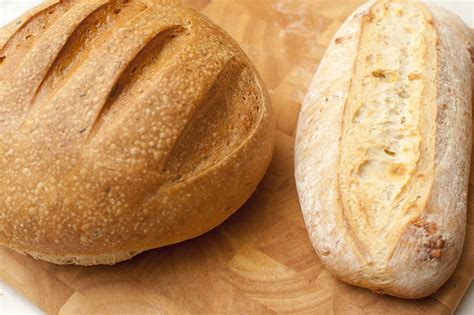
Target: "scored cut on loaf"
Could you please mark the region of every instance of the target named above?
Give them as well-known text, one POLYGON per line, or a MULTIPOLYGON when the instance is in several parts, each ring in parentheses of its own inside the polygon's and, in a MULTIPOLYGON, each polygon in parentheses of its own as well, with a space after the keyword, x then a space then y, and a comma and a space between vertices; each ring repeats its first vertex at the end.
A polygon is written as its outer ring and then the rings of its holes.
POLYGON ((58 0, 45 2, 4 27, 0 31, 0 243, 36 258, 60 264, 113 264, 132 257, 140 252, 178 242, 203 234, 221 223, 239 208, 255 190, 270 162, 273 148, 274 128, 270 102, 262 80, 245 54, 226 33, 202 15, 176 1, 156 0, 58 0))
POLYGON ((352 14, 338 31, 325 54, 303 105, 298 125, 295 157, 298 194, 309 235, 317 253, 327 268, 341 280, 382 293, 407 298, 418 298, 434 293, 451 275, 461 254, 465 232, 467 191, 471 150, 471 48, 472 36, 469 29, 456 16, 435 7, 414 1, 385 1, 369 1, 352 14))

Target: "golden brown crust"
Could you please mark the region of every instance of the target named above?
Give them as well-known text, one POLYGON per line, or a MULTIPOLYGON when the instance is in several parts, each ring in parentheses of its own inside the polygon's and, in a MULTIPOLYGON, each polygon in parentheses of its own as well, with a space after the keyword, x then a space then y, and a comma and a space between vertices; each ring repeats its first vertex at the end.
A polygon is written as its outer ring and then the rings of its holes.
POLYGON ((178 242, 204 233, 222 222, 247 200, 268 167, 273 147, 273 124, 270 103, 261 79, 246 56, 232 39, 203 16, 175 1, 67 0, 33 12, 19 29, 5 28, 0 31, 0 38, 8 37, 0 52, 3 61, 0 65, 0 210, 0 243, 42 259, 58 263, 95 264, 114 263, 146 250, 178 242))

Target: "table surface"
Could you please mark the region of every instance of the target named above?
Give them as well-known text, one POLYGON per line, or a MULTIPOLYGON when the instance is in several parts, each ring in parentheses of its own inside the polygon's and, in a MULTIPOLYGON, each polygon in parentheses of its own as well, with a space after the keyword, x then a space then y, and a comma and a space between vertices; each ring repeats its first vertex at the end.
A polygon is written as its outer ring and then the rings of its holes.
MULTIPOLYGON (((15 291, 5 283, 0 280, 0 314, 43 314, 43 312, 15 291)), ((31 7, 41 2, 41 0, 0 0, 0 25, 3 25, 31 7)), ((474 27, 474 0, 431 0, 430 2, 449 9, 459 15, 469 26, 474 27)), ((474 314, 474 287, 471 283, 471 286, 460 305, 456 313, 460 315, 469 314, 474 314)))

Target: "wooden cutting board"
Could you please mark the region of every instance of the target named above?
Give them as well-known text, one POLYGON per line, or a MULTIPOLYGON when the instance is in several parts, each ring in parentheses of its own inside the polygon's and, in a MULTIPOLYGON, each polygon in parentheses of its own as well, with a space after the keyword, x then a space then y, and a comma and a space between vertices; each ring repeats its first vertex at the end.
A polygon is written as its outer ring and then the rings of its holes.
POLYGON ((344 19, 360 4, 361 0, 187 0, 189 4, 202 11, 229 32, 241 45, 258 67, 269 89, 276 113, 278 133, 274 157, 271 167, 258 189, 246 205, 222 225, 205 235, 190 241, 145 253, 132 260, 113 266, 86 267, 59 266, 37 261, 0 247, 0 277, 11 285, 48 313, 77 314, 220 313, 238 312, 242 313, 307 312, 326 314, 360 313, 411 314, 448 314, 454 311, 473 277, 474 243, 473 200, 469 204, 469 221, 464 252, 458 267, 449 282, 434 296, 415 301, 405 300, 377 295, 369 291, 347 285, 335 279, 325 270, 311 247, 299 208, 293 176, 293 137, 300 104, 327 44, 344 19))

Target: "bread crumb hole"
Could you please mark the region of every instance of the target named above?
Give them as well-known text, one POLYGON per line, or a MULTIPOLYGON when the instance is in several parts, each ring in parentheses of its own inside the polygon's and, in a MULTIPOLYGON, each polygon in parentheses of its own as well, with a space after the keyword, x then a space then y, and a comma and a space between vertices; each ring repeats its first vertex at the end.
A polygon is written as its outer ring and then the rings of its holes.
POLYGON ((398 96, 403 99, 407 99, 409 97, 408 93, 404 90, 399 90, 397 93, 398 96))
POLYGON ((6 60, 6 56, 0 56, 0 65, 6 60))
POLYGON ((394 72, 387 70, 377 70, 372 72, 372 76, 375 78, 383 80, 383 82, 390 83, 394 83, 398 81, 398 74, 394 72))
POLYGON ((387 149, 384 149, 385 154, 386 154, 393 157, 394 156, 396 156, 396 153, 386 148, 387 149))
POLYGON ((393 176, 401 176, 405 175, 406 171, 406 169, 404 165, 402 164, 392 164, 389 168, 389 174, 393 176))
POLYGON ((386 78, 386 75, 382 72, 384 71, 378 70, 377 71, 373 71, 372 74, 373 77, 378 78, 386 78))
POLYGON ((48 15, 50 15, 54 14, 55 10, 50 10, 49 12, 48 10, 48 15))
POLYGON ((381 164, 377 161, 371 160, 365 160, 359 167, 358 172, 358 176, 363 180, 369 180, 374 177, 374 174, 376 177, 376 173, 379 173, 380 165, 381 164))
POLYGON ((366 62, 370 64, 371 65, 373 65, 375 60, 374 55, 370 54, 366 57, 366 62))
POLYGON ((29 40, 29 39, 33 38, 33 35, 29 34, 31 35, 27 35, 25 38, 25 40, 29 40))
POLYGON ((421 75, 417 73, 411 73, 408 75, 408 79, 411 81, 417 80, 421 79, 421 75))
POLYGON ((115 14, 119 14, 122 10, 120 9, 116 9, 112 12, 115 14))

